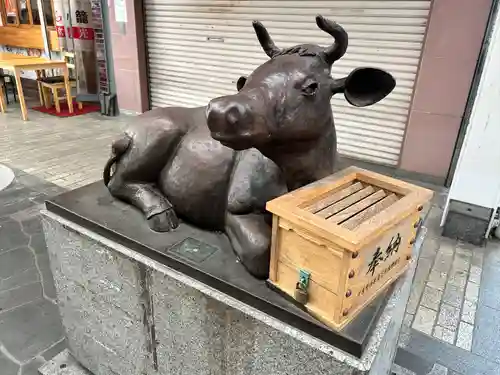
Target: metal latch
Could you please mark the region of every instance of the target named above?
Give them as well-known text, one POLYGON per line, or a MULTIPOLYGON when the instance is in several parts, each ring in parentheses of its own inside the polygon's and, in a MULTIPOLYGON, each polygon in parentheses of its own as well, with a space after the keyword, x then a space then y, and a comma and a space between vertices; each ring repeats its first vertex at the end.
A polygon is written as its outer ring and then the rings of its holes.
POLYGON ((302 304, 306 304, 308 301, 308 292, 307 290, 309 285, 310 279, 310 272, 301 269, 300 271, 299 269, 299 279, 296 285, 295 294, 295 298, 298 302, 302 304))

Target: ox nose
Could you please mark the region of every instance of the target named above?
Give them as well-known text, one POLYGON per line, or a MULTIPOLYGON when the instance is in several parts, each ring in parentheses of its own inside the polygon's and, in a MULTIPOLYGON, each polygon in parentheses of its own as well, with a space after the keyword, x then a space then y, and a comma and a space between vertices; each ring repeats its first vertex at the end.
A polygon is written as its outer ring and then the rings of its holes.
POLYGON ((242 130, 249 121, 249 112, 243 104, 232 101, 228 102, 224 101, 212 101, 207 108, 207 121, 211 132, 231 134, 237 133, 242 130))
POLYGON ((244 107, 236 103, 233 103, 227 107, 225 115, 225 119, 227 123, 230 127, 235 127, 239 125, 244 121, 242 121, 245 117, 245 112, 244 107))

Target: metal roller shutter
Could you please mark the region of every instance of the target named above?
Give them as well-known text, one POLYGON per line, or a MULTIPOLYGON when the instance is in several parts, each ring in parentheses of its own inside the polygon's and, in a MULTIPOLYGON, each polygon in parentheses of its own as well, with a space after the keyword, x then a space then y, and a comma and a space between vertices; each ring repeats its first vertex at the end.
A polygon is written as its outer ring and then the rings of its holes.
POLYGON ((256 38, 251 23, 255 19, 262 21, 279 48, 302 43, 315 43, 326 46, 332 44, 332 38, 317 28, 314 18, 318 13, 338 22, 348 31, 350 39, 347 54, 333 65, 332 74, 336 78, 347 75, 352 69, 362 66, 375 66, 391 72, 397 80, 397 87, 386 99, 368 108, 355 108, 349 105, 341 95, 335 96, 332 101, 338 138, 338 146, 340 154, 390 165, 397 165, 399 157, 424 36, 431 0, 394 1, 374 0, 317 1, 213 0, 145 0, 146 34, 149 58, 149 77, 152 107, 177 105, 188 106, 205 106, 212 97, 236 93, 235 82, 242 75, 247 75, 267 59, 256 38))

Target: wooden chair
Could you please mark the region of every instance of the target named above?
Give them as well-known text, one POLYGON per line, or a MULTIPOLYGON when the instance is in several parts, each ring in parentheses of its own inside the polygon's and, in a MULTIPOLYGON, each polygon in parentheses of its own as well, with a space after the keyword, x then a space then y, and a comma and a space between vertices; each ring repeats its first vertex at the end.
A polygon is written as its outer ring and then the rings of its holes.
MULTIPOLYGON (((51 91, 55 104, 56 112, 60 114, 60 98, 58 90, 65 89, 64 76, 62 75, 47 77, 44 71, 40 72, 37 71, 37 79, 40 102, 41 105, 45 105, 46 109, 52 106, 50 95, 51 91)), ((68 52, 62 52, 64 59, 67 63, 70 74, 70 83, 71 87, 76 87, 76 75, 74 59, 74 53, 68 52)), ((83 103, 78 102, 78 107, 81 111, 83 107, 83 103)))
POLYGON ((15 102, 17 101, 16 94, 17 94, 15 82, 15 78, 12 75, 4 73, 3 69, 0 69, 0 95, 5 96, 6 102, 8 105, 9 103, 9 96, 8 98, 9 88, 12 93, 13 93, 14 101, 15 102))

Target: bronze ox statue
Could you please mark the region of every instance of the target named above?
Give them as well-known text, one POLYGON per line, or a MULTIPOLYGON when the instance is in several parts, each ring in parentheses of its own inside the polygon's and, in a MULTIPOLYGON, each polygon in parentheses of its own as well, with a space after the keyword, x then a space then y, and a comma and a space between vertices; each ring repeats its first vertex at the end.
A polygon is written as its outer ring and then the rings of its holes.
POLYGON ((171 231, 179 225, 178 216, 199 227, 226 233, 238 258, 251 274, 259 278, 266 278, 268 274, 271 231, 270 215, 264 210, 267 201, 333 173, 336 150, 336 135, 330 101, 333 94, 342 93, 350 104, 360 107, 372 105, 385 97, 395 88, 395 79, 389 74, 376 68, 357 68, 344 78, 332 78, 330 74, 333 63, 345 54, 348 44, 348 35, 341 26, 319 15, 316 19, 318 27, 333 37, 335 42, 326 49, 310 43, 282 49, 276 46, 264 26, 259 21, 252 24, 263 49, 270 59, 255 70, 248 78, 242 76, 237 82, 237 93, 211 100, 207 107, 193 108, 170 107, 154 109, 137 117, 134 122, 112 146, 112 155, 104 169, 104 181, 112 195, 133 205, 142 211, 151 229, 161 232, 171 231))

